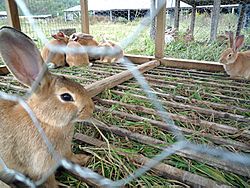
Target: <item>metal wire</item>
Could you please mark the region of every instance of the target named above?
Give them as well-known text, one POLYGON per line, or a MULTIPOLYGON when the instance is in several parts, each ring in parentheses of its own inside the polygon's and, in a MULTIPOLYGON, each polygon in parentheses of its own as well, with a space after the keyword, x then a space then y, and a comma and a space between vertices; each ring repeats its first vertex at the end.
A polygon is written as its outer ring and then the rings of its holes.
MULTIPOLYGON (((49 152, 53 155, 57 162, 55 166, 51 167, 50 171, 46 175, 36 182, 33 181, 16 171, 9 169, 0 157, 0 163, 4 170, 0 174, 0 179, 9 184, 14 184, 20 187, 24 186, 20 182, 27 186, 34 187, 38 186, 44 183, 50 175, 54 173, 59 166, 61 166, 70 171, 75 173, 84 178, 89 179, 104 187, 120 187, 125 185, 137 178, 168 157, 185 148, 198 152, 206 154, 229 161, 250 167, 250 156, 245 154, 233 153, 225 149, 219 149, 204 145, 195 144, 186 140, 180 130, 175 126, 174 121, 170 118, 168 114, 161 104, 143 76, 135 67, 132 62, 125 58, 124 58, 122 62, 128 70, 130 70, 135 78, 147 95, 151 102, 156 108, 164 122, 169 125, 171 130, 177 137, 177 142, 170 147, 166 148, 163 152, 151 159, 150 162, 138 169, 132 174, 125 178, 117 181, 113 181, 101 176, 97 173, 87 168, 84 168, 65 159, 56 152, 47 137, 34 114, 25 101, 20 97, 10 95, 0 92, 0 98, 6 100, 16 101, 27 111, 48 148, 49 152)), ((149 14, 145 16, 133 32, 127 37, 123 39, 120 43, 123 49, 127 48, 141 33, 145 28, 149 26, 154 18, 165 3, 165 0, 158 0, 160 6, 155 9, 149 16, 149 14)), ((16 0, 17 4, 25 16, 27 16, 30 24, 39 37, 43 44, 46 44, 48 41, 45 35, 33 19, 31 14, 23 0, 16 0)), ((118 53, 105 48, 97 48, 83 47, 79 49, 74 49, 75 52, 90 52, 97 55, 104 54, 113 54, 118 53)), ((47 69, 45 67, 27 95, 28 96, 35 90, 41 80, 44 73, 47 69)), ((66 52, 73 49, 65 47, 58 47, 50 46, 50 50, 54 52, 66 52)))

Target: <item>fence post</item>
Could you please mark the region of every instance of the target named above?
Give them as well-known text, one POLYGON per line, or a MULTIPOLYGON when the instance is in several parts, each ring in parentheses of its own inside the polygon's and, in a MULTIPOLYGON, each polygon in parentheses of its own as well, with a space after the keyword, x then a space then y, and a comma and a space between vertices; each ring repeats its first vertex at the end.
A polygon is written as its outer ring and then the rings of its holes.
POLYGON ((150 31, 150 38, 153 40, 155 40, 156 30, 156 24, 155 26, 156 22, 156 17, 153 17, 154 12, 155 14, 156 8, 156 0, 150 0, 150 16, 152 20, 151 22, 150 31))
MULTIPOLYGON (((163 58, 164 56, 165 38, 165 34, 166 16, 166 0, 164 0, 163 4, 158 13, 156 19, 156 29, 155 46, 155 57, 158 58, 163 58)), ((157 8, 159 8, 160 4, 159 2, 162 2, 159 0, 157 2, 157 8)))
POLYGON ((243 26, 244 19, 246 11, 246 3, 242 3, 239 7, 241 7, 239 16, 238 21, 237 27, 236 36, 239 36, 242 28, 243 26))
POLYGON ((220 10, 221 0, 214 0, 214 2, 212 12, 211 26, 210 41, 214 41, 216 40, 217 32, 218 25, 220 13, 220 10))
POLYGON ((179 30, 179 26, 180 12, 180 0, 175 0, 175 4, 174 15, 174 28, 178 29, 176 30, 178 31, 179 30))
POLYGON ((6 7, 8 20, 8 24, 14 28, 21 31, 21 27, 19 17, 17 5, 15 1, 13 0, 5 0, 6 7))
POLYGON ((89 33, 89 23, 88 8, 88 0, 80 0, 81 12, 81 22, 82 32, 85 33, 89 33))
POLYGON ((196 15, 196 7, 194 4, 192 7, 191 21, 190 25, 190 29, 192 33, 192 37, 194 34, 195 23, 196 15))

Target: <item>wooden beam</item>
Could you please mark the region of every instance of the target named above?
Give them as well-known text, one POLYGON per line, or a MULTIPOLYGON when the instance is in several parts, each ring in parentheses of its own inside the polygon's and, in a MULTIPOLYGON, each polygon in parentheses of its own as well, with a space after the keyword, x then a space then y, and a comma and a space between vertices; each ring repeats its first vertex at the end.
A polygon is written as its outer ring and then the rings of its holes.
POLYGON ((216 40, 217 32, 218 25, 219 21, 220 11, 221 0, 214 0, 214 2, 212 12, 211 25, 210 40, 210 41, 214 41, 216 40))
POLYGON ((136 64, 142 64, 146 62, 153 61, 151 60, 155 60, 158 59, 153 56, 149 56, 137 55, 125 54, 126 59, 127 58, 132 62, 136 64))
POLYGON ((192 9, 191 18, 190 29, 192 33, 192 37, 194 34, 195 23, 196 17, 196 6, 193 6, 192 9))
POLYGON ((236 32, 236 36, 239 36, 242 28, 243 27, 244 17, 245 19, 246 8, 246 6, 247 8, 246 3, 241 3, 243 4, 240 4, 241 9, 240 10, 240 14, 238 20, 237 28, 236 32))
POLYGON ((202 61, 192 60, 182 59, 168 58, 164 58, 159 61, 161 61, 161 65, 164 65, 170 67, 180 68, 189 69, 193 69, 205 71, 214 72, 219 72, 224 71, 224 69, 222 65, 220 63, 216 62, 202 61))
POLYGON ((9 72, 8 68, 4 65, 0 66, 0 75, 5 75, 9 73, 9 72))
POLYGON ((179 24, 180 12, 180 0, 175 0, 175 4, 174 15, 174 28, 178 29, 177 30, 178 32, 179 28, 179 24))
POLYGON ((20 31, 21 31, 21 27, 19 17, 17 5, 15 1, 13 0, 5 0, 6 7, 8 20, 8 24, 14 28, 20 31))
POLYGON ((165 38, 165 34, 166 16, 166 0, 162 0, 164 1, 160 6, 160 2, 163 2, 159 0, 157 2, 157 9, 161 8, 160 9, 157 15, 156 20, 156 29, 155 46, 155 56, 156 58, 160 58, 164 57, 165 38), (160 7, 161 6, 163 7, 160 7))
MULTIPOLYGON (((206 61, 190 60, 186 59, 168 58, 161 58, 163 59, 159 59, 161 63, 161 65, 171 67, 187 69, 193 69, 207 71, 216 72, 220 71, 224 72, 223 65, 217 62, 206 61)), ((155 60, 157 59, 152 56, 133 55, 126 54, 125 57, 126 57, 132 62, 136 64, 141 64, 150 61, 155 60)))
MULTIPOLYGON (((216 62, 207 61, 189 60, 185 59, 169 58, 162 58, 164 59, 159 59, 162 65, 166 66, 179 68, 192 69, 208 71, 222 71, 224 72, 223 66, 220 63, 216 62)), ((125 57, 127 58, 132 62, 136 64, 142 64, 151 61, 157 60, 158 59, 153 56, 148 56, 136 55, 126 54, 125 57)), ((1 66, 0 67, 0 75, 5 75, 9 73, 9 71, 5 65, 1 66)))
POLYGON ((84 33, 88 33, 88 35, 90 31, 89 30, 89 23, 88 8, 88 0, 80 0, 81 12, 81 24, 82 32, 84 33))
MULTIPOLYGON (((103 91, 114 87, 132 78, 133 78, 133 74, 128 70, 124 71, 121 72, 121 73, 114 75, 88 85, 85 87, 91 97, 93 97, 97 95, 103 91)), ((136 69, 137 69, 142 73, 152 69, 160 65, 160 62, 156 60, 155 60, 137 66, 136 69)))

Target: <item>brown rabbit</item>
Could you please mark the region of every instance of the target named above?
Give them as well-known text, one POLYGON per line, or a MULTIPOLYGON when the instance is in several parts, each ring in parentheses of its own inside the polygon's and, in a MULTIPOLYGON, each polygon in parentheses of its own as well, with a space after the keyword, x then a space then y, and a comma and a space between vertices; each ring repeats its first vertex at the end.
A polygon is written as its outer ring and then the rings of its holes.
MULTIPOLYGON (((90 65, 89 60, 88 54, 86 53, 79 53, 71 52, 67 52, 66 55, 66 61, 69 66, 85 66, 90 65)), ((72 35, 68 43, 67 47, 72 49, 73 51, 74 49, 76 50, 82 47, 80 43, 76 41, 78 40, 78 37, 72 35)))
MULTIPOLYGON (((94 38, 92 35, 84 33, 82 33, 78 32, 80 33, 75 33, 70 36, 70 38, 77 38, 77 40, 74 40, 78 42, 83 46, 94 47, 97 47, 99 44, 94 38)), ((93 53, 88 52, 89 60, 95 60, 99 59, 99 56, 98 56, 93 53)))
POLYGON ((65 66, 65 54, 63 53, 53 52, 53 53, 49 50, 48 45, 55 46, 66 46, 68 42, 69 38, 69 37, 62 32, 58 32, 58 33, 51 35, 54 39, 53 39, 42 49, 41 53, 42 57, 45 62, 49 59, 47 58, 51 58, 49 62, 47 62, 49 68, 55 68, 65 66), (50 53, 52 53, 51 56, 52 57, 49 57, 50 53))
POLYGON ((189 42, 194 41, 194 37, 190 28, 187 28, 187 29, 183 37, 184 41, 188 43, 189 42))
MULTIPOLYGON (((74 128, 73 123, 77 121, 82 121, 92 115, 94 105, 92 100, 83 86, 62 76, 56 76, 46 70, 43 77, 34 93, 27 99, 27 103, 39 121, 46 135, 52 144, 55 150, 60 156, 65 157, 77 163, 85 163, 87 158, 85 154, 73 154, 71 150, 71 141, 73 136, 74 128)), ((38 180, 44 175, 55 165, 55 161, 49 152, 47 146, 41 136, 28 114, 19 103, 0 99, 0 155, 8 167, 16 170, 26 175, 34 180, 38 180)), ((0 30, 0 51, 3 59, 9 69, 20 82, 30 87, 38 77, 44 66, 43 60, 38 49, 30 38, 22 33, 10 27, 2 27, 0 30)), ((53 174, 43 186, 47 188, 53 188, 57 187, 56 181, 53 174)))
POLYGON ((122 57, 123 59, 124 53, 122 49, 119 45, 116 44, 111 41, 103 40, 103 42, 99 43, 98 47, 105 47, 110 50, 113 50, 114 52, 114 54, 110 55, 106 54, 108 55, 101 55, 100 60, 101 61, 105 63, 110 63, 119 62, 119 61, 122 57))
POLYGON ((221 55, 219 62, 223 64, 224 68, 228 75, 230 75, 231 78, 241 78, 250 79, 250 51, 240 52, 239 51, 240 47, 243 45, 244 39, 244 35, 236 36, 235 40, 234 42, 234 37, 232 32, 227 32, 227 34, 229 37, 229 48, 226 49, 221 55))
POLYGON ((78 41, 81 45, 88 46, 98 46, 98 42, 96 41, 92 35, 84 33, 74 33, 72 38, 77 37, 77 43, 78 41))

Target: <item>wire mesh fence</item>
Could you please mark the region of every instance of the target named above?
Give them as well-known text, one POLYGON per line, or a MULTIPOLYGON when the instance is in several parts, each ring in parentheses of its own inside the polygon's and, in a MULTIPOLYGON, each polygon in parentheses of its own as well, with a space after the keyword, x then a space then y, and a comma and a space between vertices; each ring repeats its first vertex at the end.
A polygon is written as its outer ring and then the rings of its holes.
MULTIPOLYGON (((174 29, 175 7, 175 0, 167 0, 166 25, 166 35, 165 40, 168 45, 166 45, 165 56, 179 58, 200 60, 217 61, 221 53, 227 44, 225 32, 229 30, 236 31, 237 27, 237 23, 242 5, 237 2, 233 2, 228 5, 222 4, 220 11, 220 17, 218 27, 217 43, 212 45, 208 42, 210 38, 210 31, 212 11, 212 5, 204 5, 196 7, 196 15, 194 32, 190 35, 189 31, 191 23, 192 13, 192 6, 183 2, 180 5, 180 15, 179 30, 168 35, 170 28, 174 29), (193 53, 188 49, 195 48, 200 53, 193 53), (201 53, 206 50, 208 53, 201 53)), ((150 1, 128 2, 129 6, 120 2, 116 4, 108 1, 103 6, 99 6, 97 1, 89 1, 89 9, 90 31, 99 42, 104 38, 119 42, 131 33, 131 31, 135 29, 139 22, 149 11, 150 1)), ((34 0, 25 2, 42 30, 49 39, 52 35, 61 29, 72 28, 79 32, 81 31, 80 6, 80 1, 51 1, 45 0, 39 1, 34 0), (43 7, 39 9, 36 7, 43 7)), ((144 29, 144 31, 138 38, 139 43, 128 46, 125 50, 125 53, 143 55, 154 55, 154 43, 148 34, 150 31, 150 27, 144 29)), ((39 48, 43 47, 38 35, 32 29, 24 15, 19 10, 21 18, 21 23, 23 31, 36 41, 39 48)), ((248 43, 249 39, 248 35, 249 15, 249 7, 247 4, 245 16, 243 23, 243 28, 242 32, 245 36, 248 43)), ((2 25, 6 25, 7 21, 6 16, 3 16, 2 25)), ((249 48, 246 45, 245 49, 249 48)))
MULTIPOLYGON (((149 63, 151 67, 142 75, 128 59, 124 58, 120 65, 116 64, 112 65, 96 63, 90 68, 80 68, 74 67, 50 70, 54 76, 50 77, 46 66, 41 66, 32 83, 24 77, 21 81, 30 86, 30 90, 13 79, 10 75, 1 77, 0 89, 10 94, 17 93, 25 98, 18 97, 0 92, 1 99, 15 102, 29 114, 28 120, 21 120, 17 113, 14 118, 6 115, 7 106, 4 100, 0 102, 5 108, 1 108, 2 119, 1 126, 1 180, 11 185, 36 187, 46 182, 48 187, 56 186, 53 181, 54 174, 59 167, 63 167, 64 171, 60 170, 57 175, 60 182, 76 187, 98 186, 103 187, 117 187, 126 186, 133 187, 168 186, 239 187, 248 187, 250 172, 249 139, 249 81, 228 79, 225 73, 214 73, 164 67, 159 65, 157 61, 149 63), (73 149, 77 153, 83 154, 80 161, 72 158, 60 148, 70 148, 73 128, 62 136, 61 145, 55 144, 55 136, 48 131, 46 125, 62 126, 52 132, 59 132, 63 130, 68 130, 67 122, 76 121, 77 112, 69 121, 67 115, 71 113, 71 108, 64 106, 66 102, 71 102, 78 99, 79 94, 72 90, 81 90, 80 96, 85 94, 81 86, 69 81, 69 91, 64 89, 64 79, 70 78, 79 83, 85 85, 87 90, 99 90, 91 85, 106 78, 124 73, 128 68, 135 79, 117 85, 115 89, 107 90, 93 98, 96 110, 93 120, 77 122, 75 131, 73 149), (59 97, 58 101, 64 102, 58 107, 51 99, 51 95, 44 97, 39 93, 41 86, 49 80, 58 76, 59 84, 50 90, 56 90, 54 95, 59 97), (8 123, 8 118, 12 124, 29 121, 30 128, 26 130, 21 126, 8 130, 4 128, 8 123), (82 164, 88 159, 87 169, 65 159, 82 164), (67 113, 56 115, 61 105, 67 113), (20 134, 30 130, 38 130, 25 135, 20 134), (13 158, 6 157, 11 149, 13 158), (11 141, 15 141, 11 147, 5 139, 11 141), (38 96, 39 105, 33 105, 38 96), (34 152, 26 156, 27 150, 34 152), (17 146, 24 146, 21 152, 17 146), (38 145, 42 150, 36 151, 38 145), (44 108, 41 114, 38 109, 44 108), (89 154, 92 158, 81 153, 89 154), (35 141, 30 144, 29 140, 35 141)), ((90 5, 90 32, 99 40, 106 38, 121 43, 125 51, 137 54, 153 55, 154 45, 150 37, 150 25, 160 9, 164 2, 159 0, 155 11, 151 12, 146 9, 105 9, 92 10, 90 5)), ((50 8, 39 9, 34 0, 24 1, 17 1, 22 16, 21 21, 23 31, 34 40, 39 41, 38 45, 42 46, 51 33, 64 28, 75 27, 76 31, 80 31, 80 17, 76 2, 67 1, 68 5, 55 11, 52 5, 57 1, 38 1, 51 6, 51 12, 46 12, 50 8), (35 18, 36 12, 44 18, 35 18), (32 18, 27 10, 33 14, 32 18)), ((26 62, 21 59, 27 60, 31 59, 40 62, 36 55, 31 57, 27 51, 35 47, 23 35, 8 28, 0 30, 0 41, 1 49, 13 49, 13 45, 17 52, 7 54, 2 50, 2 55, 10 69, 19 80, 18 70, 13 69, 11 60, 17 63, 15 56, 20 57, 21 64, 26 62), (19 51, 20 45, 27 48, 19 51)), ((178 57, 208 60, 204 57, 188 56, 190 50, 200 42, 207 50, 213 43, 203 43, 208 40, 208 27, 210 20, 210 8, 197 9, 198 15, 204 10, 209 12, 197 17, 194 35, 194 41, 187 41, 177 38, 166 46, 166 55, 170 54, 168 50, 177 47, 178 57)), ((222 14, 221 30, 236 28, 237 15, 232 14, 238 6, 222 8, 231 13, 227 15, 222 14)), ((181 12, 180 33, 184 31, 189 24, 190 18, 190 10, 187 6, 181 12)), ((94 52, 99 55, 108 52, 104 49, 81 47, 75 50, 94 52)), ((172 9, 167 9, 167 23, 172 27, 173 20, 172 9)), ((56 52, 61 51, 66 52, 73 49, 57 46, 50 49, 56 52)), ((214 53, 217 46, 210 47, 214 53)), ((25 64, 27 68, 34 64, 25 64)), ((225 48, 224 44, 220 44, 221 48, 225 48)), ((207 56, 213 56, 206 51, 207 56)), ((108 81, 116 80, 112 77, 108 81)), ((149 7, 151 2, 147 1, 149 7)))

